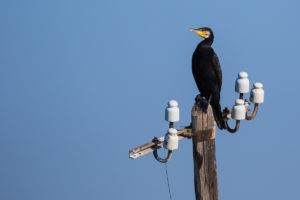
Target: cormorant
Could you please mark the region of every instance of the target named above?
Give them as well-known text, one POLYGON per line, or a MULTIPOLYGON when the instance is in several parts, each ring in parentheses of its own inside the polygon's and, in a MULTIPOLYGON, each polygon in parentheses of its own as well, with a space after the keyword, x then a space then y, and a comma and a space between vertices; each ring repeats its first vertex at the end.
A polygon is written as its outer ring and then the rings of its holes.
POLYGON ((220 65, 219 60, 216 54, 211 46, 214 39, 214 35, 211 29, 207 27, 196 29, 191 29, 189 30, 204 38, 204 40, 199 43, 193 54, 192 59, 192 72, 196 83, 200 93, 195 99, 198 103, 203 104, 203 98, 204 96, 207 102, 203 109, 205 113, 209 104, 212 106, 214 117, 217 124, 220 129, 226 129, 225 119, 223 118, 220 103, 220 95, 222 83, 222 71, 220 65))

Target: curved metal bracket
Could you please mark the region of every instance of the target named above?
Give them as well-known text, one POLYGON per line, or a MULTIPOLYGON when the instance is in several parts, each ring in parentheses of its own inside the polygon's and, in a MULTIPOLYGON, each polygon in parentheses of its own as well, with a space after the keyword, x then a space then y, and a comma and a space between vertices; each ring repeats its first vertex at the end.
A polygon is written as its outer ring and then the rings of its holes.
MULTIPOLYGON (((156 148, 153 150, 153 154, 155 158, 158 162, 164 163, 168 162, 171 158, 172 152, 171 150, 168 150, 168 154, 166 158, 163 158, 159 157, 157 152, 158 148, 156 148)), ((157 137, 153 137, 155 138, 151 141, 157 146, 158 142, 159 142, 157 137)))
POLYGON ((169 161, 171 157, 172 153, 172 151, 170 150, 168 150, 168 154, 166 158, 160 158, 158 155, 157 150, 156 148, 153 152, 153 154, 155 158, 158 162, 165 163, 169 161))
POLYGON ((230 133, 234 133, 238 131, 240 124, 240 120, 236 120, 236 124, 234 129, 230 128, 228 124, 228 122, 226 119, 226 123, 227 129, 230 133))
POLYGON ((254 109, 252 114, 250 115, 252 116, 248 116, 246 112, 246 120, 252 120, 256 115, 258 111, 258 103, 255 103, 254 109))
MULTIPOLYGON (((226 128, 230 133, 234 133, 237 132, 240 126, 240 120, 236 120, 236 124, 234 129, 230 128, 228 124, 228 119, 232 118, 230 117, 232 116, 228 116, 231 114, 232 110, 233 109, 228 109, 226 106, 225 109, 224 109, 222 114, 224 114, 222 115, 226 118, 225 122, 226 124, 226 128)), ((242 97, 242 94, 241 95, 242 97)))

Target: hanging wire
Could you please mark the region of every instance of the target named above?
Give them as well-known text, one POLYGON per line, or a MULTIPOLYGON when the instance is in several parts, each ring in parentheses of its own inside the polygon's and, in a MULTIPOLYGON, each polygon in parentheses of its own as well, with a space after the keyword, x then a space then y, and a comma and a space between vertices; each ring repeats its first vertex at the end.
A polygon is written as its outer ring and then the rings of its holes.
POLYGON ((172 200, 172 197, 170 187, 168 173, 167 163, 165 163, 165 169, 167 181, 169 194, 170 200, 172 200))
MULTIPOLYGON (((165 170, 166 176, 168 187, 169 194, 170 200, 172 200, 172 197, 170 187, 169 178, 168 173, 167 162, 163 163, 165 164, 165 170)), ((163 148, 164 150, 164 154, 166 154, 166 152, 165 148, 163 148)))

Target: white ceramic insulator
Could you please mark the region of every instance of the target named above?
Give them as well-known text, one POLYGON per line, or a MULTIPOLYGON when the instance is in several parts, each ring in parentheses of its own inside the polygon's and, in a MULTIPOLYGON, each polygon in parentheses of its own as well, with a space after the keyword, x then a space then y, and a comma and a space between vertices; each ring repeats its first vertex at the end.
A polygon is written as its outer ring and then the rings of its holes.
POLYGON ((246 113, 246 109, 244 104, 244 100, 240 99, 237 99, 234 106, 233 106, 231 115, 232 119, 239 120, 244 120, 245 118, 246 113))
POLYGON ((178 122, 179 120, 179 109, 177 101, 173 100, 172 100, 168 102, 168 106, 165 111, 165 120, 171 122, 178 122))
POLYGON ((238 79, 236 79, 235 87, 235 91, 238 93, 248 93, 249 91, 249 85, 248 74, 245 72, 240 72, 238 75, 238 79))
POLYGON ((264 95, 263 84, 258 82, 257 82, 255 83, 254 83, 253 87, 254 87, 251 91, 250 97, 250 101, 254 103, 263 103, 264 101, 264 95))
POLYGON ((164 143, 164 148, 168 149, 169 150, 174 150, 178 149, 178 141, 177 130, 174 128, 170 128, 168 132, 165 136, 164 143))

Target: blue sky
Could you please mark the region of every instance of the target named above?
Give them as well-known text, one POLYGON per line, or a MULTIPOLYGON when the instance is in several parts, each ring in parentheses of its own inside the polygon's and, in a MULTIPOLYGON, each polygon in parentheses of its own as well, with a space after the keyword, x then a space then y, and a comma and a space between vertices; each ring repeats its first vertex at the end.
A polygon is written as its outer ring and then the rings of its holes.
MULTIPOLYGON (((165 133, 169 125, 164 120, 164 110, 168 100, 177 99, 181 112, 181 121, 174 126, 178 128, 190 124, 190 113, 197 90, 191 72, 191 56, 196 46, 202 40, 187 29, 208 26, 214 30, 215 40, 213 47, 218 55, 223 71, 223 84, 221 96, 221 105, 231 107, 238 96, 234 91, 234 83, 238 72, 247 70, 251 84, 257 81, 264 83, 265 103, 260 107, 257 117, 252 121, 242 122, 240 131, 233 135, 218 129, 216 139, 217 162, 220 199, 279 199, 300 199, 298 191, 300 161, 299 152, 299 109, 297 101, 299 97, 299 49, 300 41, 299 10, 300 2, 295 0, 279 1, 236 1, 136 1, 107 0, 95 1, 46 1, 30 0, 26 1, 2 0, 0 4, 0 193, 0 199, 10 200, 125 199, 168 199, 168 193, 164 167, 150 155, 134 160, 128 159, 128 150, 165 133)), ((174 199, 194 199, 192 147, 190 139, 181 142, 168 165, 172 195, 174 199)))

